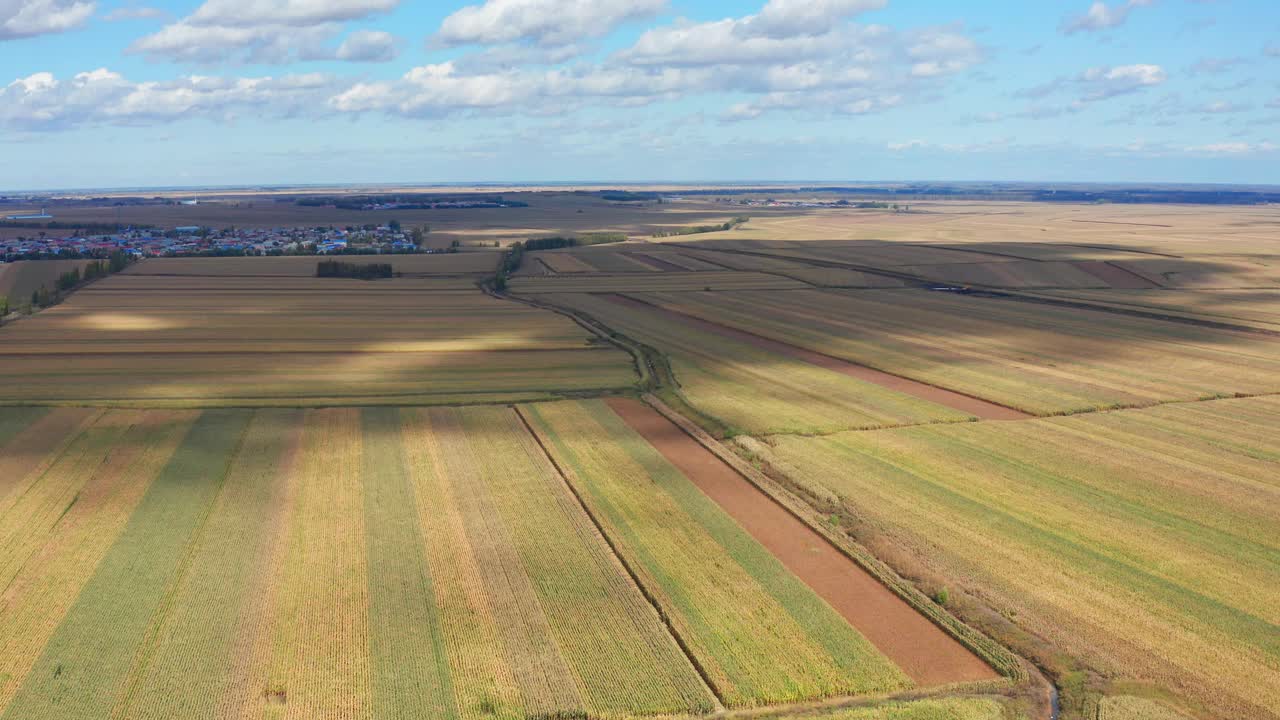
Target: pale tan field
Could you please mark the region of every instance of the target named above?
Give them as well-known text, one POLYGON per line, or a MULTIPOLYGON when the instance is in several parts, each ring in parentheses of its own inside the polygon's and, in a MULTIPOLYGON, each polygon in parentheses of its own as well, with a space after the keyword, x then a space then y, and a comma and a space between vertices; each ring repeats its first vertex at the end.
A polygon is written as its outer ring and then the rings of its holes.
POLYGON ((13 263, 0 263, 0 297, 8 298, 11 308, 30 301, 32 293, 44 287, 51 291, 56 290, 59 275, 74 269, 82 268, 90 261, 80 260, 56 260, 52 261, 21 261, 13 263))
MULTIPOLYGON (((372 282, 340 279, 143 275, 131 274, 110 277, 74 294, 68 301, 0 330, 0 403, 202 405, 293 405, 449 403, 549 397, 558 393, 627 388, 637 380, 631 357, 560 315, 488 296, 455 280, 399 279, 372 282)), ((199 270, 199 260, 184 263, 199 270)))

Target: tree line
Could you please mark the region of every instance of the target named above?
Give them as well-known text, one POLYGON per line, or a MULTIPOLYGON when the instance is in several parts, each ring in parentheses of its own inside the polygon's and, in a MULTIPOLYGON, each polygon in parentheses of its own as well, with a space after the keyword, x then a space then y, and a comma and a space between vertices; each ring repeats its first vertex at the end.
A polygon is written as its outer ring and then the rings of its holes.
POLYGON ((394 277, 394 269, 391 264, 383 263, 351 263, 334 260, 326 260, 318 262, 316 277, 327 278, 352 278, 370 280, 394 277))

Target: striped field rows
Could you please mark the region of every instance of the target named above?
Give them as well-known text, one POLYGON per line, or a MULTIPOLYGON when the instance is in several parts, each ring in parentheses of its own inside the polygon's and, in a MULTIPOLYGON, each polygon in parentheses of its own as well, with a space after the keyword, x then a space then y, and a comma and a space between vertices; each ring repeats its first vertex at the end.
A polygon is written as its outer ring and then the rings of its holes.
POLYGON ((567 402, 512 407, 156 410, 0 409, 0 500, 0 719, 63 718, 431 718, 620 717, 707 713, 719 708, 906 689, 907 677, 600 402, 567 402))

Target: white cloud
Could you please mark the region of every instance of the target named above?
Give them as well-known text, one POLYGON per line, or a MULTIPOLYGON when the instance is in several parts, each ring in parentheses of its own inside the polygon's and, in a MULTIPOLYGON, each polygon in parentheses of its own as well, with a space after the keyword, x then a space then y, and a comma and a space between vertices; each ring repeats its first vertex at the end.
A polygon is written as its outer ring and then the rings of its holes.
POLYGON ((1206 57, 1200 59, 1190 67, 1190 71, 1194 74, 1222 74, 1243 63, 1243 58, 1235 57, 1220 58, 1214 57, 1206 57))
POLYGON ((1267 56, 1280 58, 1280 42, 1272 42, 1265 46, 1262 53, 1267 56))
MULTIPOLYGON (((430 116, 487 108, 527 114, 563 113, 590 102, 607 102, 615 106, 636 106, 695 93, 741 93, 755 96, 726 110, 722 120, 746 120, 774 110, 829 114, 862 114, 886 110, 913 101, 952 75, 982 61, 983 52, 957 25, 901 31, 849 22, 851 15, 883 6, 882 0, 771 0, 756 14, 704 23, 679 22, 647 30, 632 46, 617 52, 603 62, 541 70, 535 67, 561 65, 579 54, 581 46, 555 44, 583 36, 575 30, 578 5, 568 5, 569 22, 553 32, 514 11, 540 5, 541 0, 494 0, 450 17, 436 42, 498 43, 492 48, 448 62, 416 68, 397 81, 359 83, 331 100, 331 107, 341 112, 382 112, 412 116, 430 116)), ((606 15, 606 24, 621 16, 610 2, 590 6, 606 15)))
POLYGON ((1229 114, 1243 112, 1251 109, 1249 106, 1227 101, 1214 101, 1200 106, 1199 111, 1205 114, 1229 114))
POLYGON ((134 20, 156 19, 168 17, 168 13, 162 9, 146 6, 123 6, 115 9, 104 16, 105 20, 112 22, 134 20))
POLYGON ((1270 153, 1280 150, 1280 147, 1270 142, 1249 143, 1245 142, 1224 142, 1184 148, 1188 152, 1196 154, 1219 155, 1240 155, 1270 153))
POLYGON ((335 54, 336 59, 355 62, 388 62, 394 60, 399 54, 398 44, 395 36, 387 32, 360 30, 349 35, 338 48, 335 54))
POLYGON ((816 35, 826 33, 834 23, 864 12, 882 8, 887 4, 887 0, 770 0, 758 14, 746 21, 752 34, 774 37, 789 37, 797 35, 816 35))
POLYGON ((94 11, 96 6, 94 2, 77 0, 0 0, 0 41, 31 37, 39 35, 64 32, 80 26, 86 22, 94 11))
POLYGON ((1086 101, 1096 101, 1134 92, 1163 83, 1167 78, 1167 74, 1159 65, 1147 64, 1136 64, 1123 66, 1090 68, 1080 75, 1078 82, 1088 88, 1083 98, 1086 101))
POLYGON ((208 0, 189 16, 137 41, 129 48, 129 52, 145 54, 152 58, 186 62, 209 63, 228 61, 245 61, 257 63, 284 63, 296 60, 332 59, 337 52, 326 48, 325 43, 335 38, 342 29, 341 23, 391 11, 399 4, 399 0, 208 0))
POLYGON ((396 8, 401 0, 206 0, 186 21, 198 26, 217 26, 246 27, 264 25, 276 25, 302 27, 360 19, 375 14, 388 12, 396 8))
POLYGON ((446 17, 433 40, 441 46, 476 45, 492 45, 525 41, 545 46, 568 45, 586 39, 602 37, 624 22, 653 16, 666 8, 666 0, 487 0, 484 4, 465 7, 446 17))
POLYGON ((51 130, 98 124, 143 124, 193 117, 230 118, 237 110, 248 109, 275 116, 287 115, 322 106, 324 99, 335 91, 338 82, 326 75, 317 74, 251 78, 223 78, 193 75, 166 81, 131 82, 116 72, 102 68, 61 80, 48 72, 37 73, 14 81, 0 90, 0 126, 34 130, 51 130))
POLYGON ((1068 35, 1083 31, 1090 32, 1113 28, 1125 23, 1134 8, 1143 7, 1152 4, 1153 0, 1129 0, 1110 6, 1100 0, 1093 3, 1085 14, 1065 18, 1060 25, 1061 32, 1068 35))

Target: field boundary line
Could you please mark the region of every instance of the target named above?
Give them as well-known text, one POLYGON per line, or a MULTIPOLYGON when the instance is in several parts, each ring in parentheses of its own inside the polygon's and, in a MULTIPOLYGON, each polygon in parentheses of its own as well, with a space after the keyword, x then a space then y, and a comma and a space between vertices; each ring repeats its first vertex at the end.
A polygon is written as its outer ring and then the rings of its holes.
POLYGON ((556 306, 552 304, 495 290, 485 283, 479 285, 483 292, 497 299, 514 302, 561 315, 570 319, 593 335, 609 343, 631 356, 634 369, 639 379, 635 386, 643 390, 657 387, 662 384, 657 370, 641 347, 630 347, 635 342, 613 330, 600 321, 588 315, 556 306))
POLYGON ((1091 303, 1083 300, 1061 299, 1041 296, 1027 290, 1019 291, 1004 289, 983 289, 970 291, 965 294, 996 299, 1004 299, 1022 302, 1040 304, 1123 315, 1144 319, 1151 319, 1221 330, 1256 334, 1271 337, 1280 337, 1280 331, 1206 319, 1169 315, 1154 311, 1148 311, 1091 303))
POLYGON ((512 405, 512 409, 520 420, 525 429, 534 440, 557 474, 609 548, 612 555, 625 571, 646 601, 654 610, 664 627, 693 667, 705 688, 715 701, 715 713, 723 713, 726 707, 724 700, 711 682, 709 675, 691 650, 685 639, 680 635, 656 598, 644 584, 635 570, 620 553, 615 542, 607 533, 603 525, 587 504, 578 490, 569 479, 564 469, 552 454, 518 405, 512 405))
POLYGON ((751 466, 695 424, 672 409, 651 393, 643 396, 644 401, 793 516, 827 540, 834 548, 868 573, 931 622, 975 654, 1012 683, 1028 681, 1030 675, 1019 656, 947 612, 855 541, 837 534, 813 518, 815 511, 806 503, 771 478, 751 466))
MULTIPOLYGON (((646 306, 656 311, 720 328, 731 334, 741 334, 756 338, 767 343, 780 345, 802 353, 807 353, 886 375, 988 405, 993 409, 1015 413, 1018 417, 997 418, 993 417, 983 418, 971 410, 951 405, 938 399, 929 398, 896 388, 889 389, 957 410, 961 410, 981 419, 1006 421, 1031 419, 1037 416, 1020 409, 999 403, 967 392, 956 390, 883 369, 875 366, 822 352, 754 332, 700 317, 696 315, 656 304, 625 293, 614 292, 610 293, 594 293, 603 296, 612 296, 646 306)), ((879 383, 862 377, 864 381, 885 386, 883 382, 879 383)))

